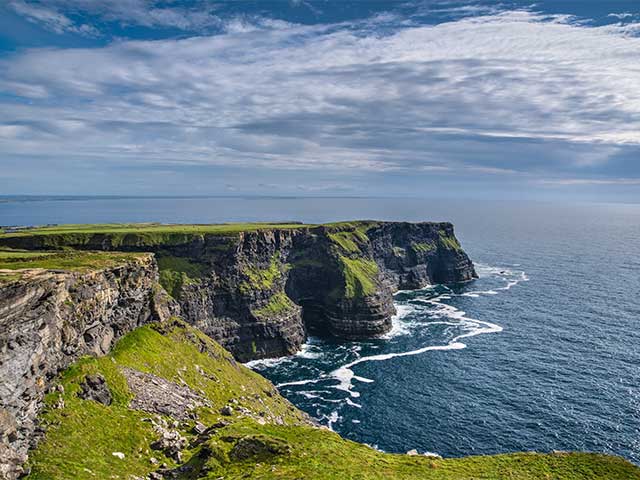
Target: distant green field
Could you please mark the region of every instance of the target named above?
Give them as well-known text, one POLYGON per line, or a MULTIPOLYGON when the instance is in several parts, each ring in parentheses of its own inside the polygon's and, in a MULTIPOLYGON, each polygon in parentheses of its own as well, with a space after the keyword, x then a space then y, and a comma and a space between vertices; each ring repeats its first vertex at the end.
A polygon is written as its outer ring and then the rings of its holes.
POLYGON ((216 224, 171 224, 149 223, 128 223, 126 224, 72 224, 31 228, 9 233, 0 234, 0 237, 14 237, 38 235, 75 234, 129 234, 155 233, 202 234, 233 234, 242 232, 276 228, 287 229, 308 227, 313 225, 297 223, 238 223, 216 224))
POLYGON ((44 252, 20 250, 0 250, 0 261, 7 259, 12 260, 10 259, 24 260, 24 259, 41 257, 51 255, 51 252, 44 252))
POLYGON ((96 250, 138 249, 180 245, 203 239, 207 236, 236 237, 245 232, 269 229, 296 229, 310 226, 297 223, 240 223, 218 224, 171 224, 144 223, 140 224, 84 224, 38 227, 0 234, 0 246, 42 250, 55 250, 67 247, 96 250))
MULTIPOLYGON (((144 254, 138 253, 106 252, 81 252, 75 251, 53 252, 33 252, 4 250, 0 250, 0 270, 17 270, 39 268, 45 269, 75 271, 82 271, 113 267, 119 264, 127 262, 144 254)), ((10 276, 15 277, 15 273, 10 276)))

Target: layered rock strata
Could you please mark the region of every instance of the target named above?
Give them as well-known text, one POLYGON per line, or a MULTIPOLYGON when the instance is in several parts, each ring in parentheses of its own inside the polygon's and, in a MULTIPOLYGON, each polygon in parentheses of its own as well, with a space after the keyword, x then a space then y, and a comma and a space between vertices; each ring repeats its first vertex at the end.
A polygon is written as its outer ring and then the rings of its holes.
POLYGON ((115 267, 86 273, 55 271, 39 269, 25 271, 20 280, 0 285, 0 428, 0 472, 9 479, 18 473, 14 471, 25 460, 27 449, 38 439, 36 420, 39 407, 53 377, 83 355, 102 355, 108 352, 118 338, 144 323, 164 318, 170 309, 170 301, 158 286, 156 265, 152 255, 142 255, 126 263, 115 267))
POLYGON ((334 335, 343 338, 365 338, 383 334, 390 330, 393 311, 392 293, 397 290, 419 288, 430 284, 463 282, 476 277, 473 265, 458 243, 450 223, 420 223, 359 221, 324 225, 249 229, 245 231, 207 233, 135 234, 117 235, 106 232, 59 235, 25 235, 0 238, 0 245, 29 249, 69 247, 87 249, 155 252, 159 267, 161 283, 179 304, 182 317, 205 332, 228 349, 241 361, 292 354, 298 350, 309 333, 334 335))

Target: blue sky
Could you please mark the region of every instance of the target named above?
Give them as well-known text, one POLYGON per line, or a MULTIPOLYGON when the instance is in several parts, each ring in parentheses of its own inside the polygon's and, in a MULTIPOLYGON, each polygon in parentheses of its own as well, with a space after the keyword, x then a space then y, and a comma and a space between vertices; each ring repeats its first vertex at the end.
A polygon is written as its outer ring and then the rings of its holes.
POLYGON ((0 7, 0 194, 273 195, 364 195, 565 199, 640 202, 640 2, 583 0, 538 2, 378 1, 52 0, 6 0, 0 7))

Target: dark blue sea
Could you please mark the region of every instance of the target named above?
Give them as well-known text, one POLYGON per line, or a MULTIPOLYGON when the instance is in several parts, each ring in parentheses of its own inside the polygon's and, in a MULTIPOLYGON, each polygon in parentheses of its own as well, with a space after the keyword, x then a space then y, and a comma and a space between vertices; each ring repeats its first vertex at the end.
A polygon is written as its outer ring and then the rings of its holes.
POLYGON ((299 355, 250 365, 274 382, 290 401, 344 436, 390 452, 434 452, 446 457, 514 451, 586 450, 618 454, 640 464, 640 205, 610 204, 560 204, 419 199, 341 198, 195 198, 173 199, 81 198, 5 198, 0 199, 0 224, 26 224, 151 221, 172 222, 199 222, 295 220, 317 222, 353 219, 410 220, 448 220, 454 222, 459 240, 477 266, 480 279, 461 286, 436 286, 413 292, 397 292, 394 330, 385 338, 354 343, 311 338, 299 355))

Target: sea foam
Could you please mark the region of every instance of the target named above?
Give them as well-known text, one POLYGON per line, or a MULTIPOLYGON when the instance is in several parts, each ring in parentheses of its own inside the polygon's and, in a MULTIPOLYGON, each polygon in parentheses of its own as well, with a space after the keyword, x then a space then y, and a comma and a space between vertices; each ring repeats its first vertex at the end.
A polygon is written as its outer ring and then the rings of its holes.
MULTIPOLYGON (((353 359, 332 371, 320 373, 313 378, 280 383, 275 386, 282 389, 293 387, 294 391, 309 399, 316 398, 326 405, 338 403, 355 408, 362 408, 361 404, 354 401, 362 395, 358 390, 358 384, 374 383, 374 380, 355 374, 354 367, 363 363, 391 361, 396 358, 419 355, 432 351, 463 350, 467 345, 462 341, 483 334, 498 333, 503 330, 501 326, 490 322, 469 317, 466 312, 450 304, 457 297, 475 298, 497 295, 529 279, 525 272, 479 264, 477 270, 481 278, 491 279, 492 283, 503 282, 486 290, 471 290, 457 294, 446 286, 429 286, 417 291, 397 292, 396 314, 392 318, 392 330, 381 338, 388 341, 400 336, 411 335, 415 330, 436 325, 444 325, 448 330, 458 329, 447 342, 439 345, 427 345, 413 350, 361 356, 362 344, 356 343, 346 346, 342 354, 353 359), (337 399, 318 395, 321 389, 345 392, 346 397, 337 399), (308 386, 319 384, 301 393, 297 386, 308 386)), ((323 356, 322 344, 316 339, 311 339, 297 355, 284 359, 317 359, 323 356)), ((323 414, 318 410, 318 419, 330 428, 341 421, 338 409, 328 414, 323 414)), ((280 364, 283 359, 251 361, 248 366, 260 365, 268 368, 280 364)))

